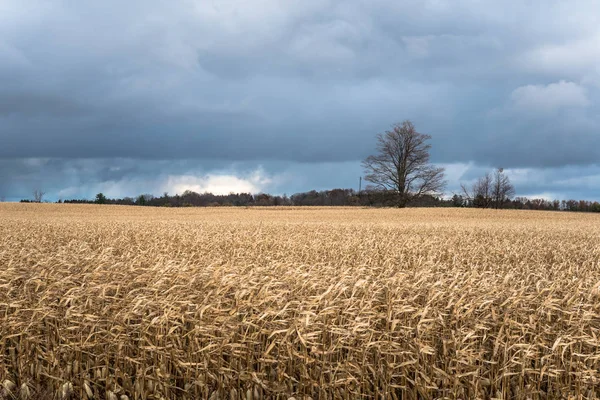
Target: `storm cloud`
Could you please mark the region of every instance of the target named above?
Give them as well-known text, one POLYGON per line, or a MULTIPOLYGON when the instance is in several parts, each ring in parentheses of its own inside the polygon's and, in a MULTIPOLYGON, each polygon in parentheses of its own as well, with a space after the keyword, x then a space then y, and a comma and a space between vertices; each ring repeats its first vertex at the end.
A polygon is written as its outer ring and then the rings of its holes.
POLYGON ((450 192, 488 167, 503 166, 516 182, 518 194, 600 199, 600 23, 600 3, 593 1, 507 1, 496 4, 471 0, 443 1, 322 0, 194 1, 137 0, 125 2, 28 1, 6 0, 0 3, 0 195, 13 199, 27 196, 34 187, 43 187, 53 198, 91 196, 98 191, 121 196, 147 192, 191 190, 288 192, 335 187, 355 187, 361 171, 359 162, 374 149, 374 135, 405 119, 411 119, 420 131, 432 134, 432 161, 447 166, 450 192))

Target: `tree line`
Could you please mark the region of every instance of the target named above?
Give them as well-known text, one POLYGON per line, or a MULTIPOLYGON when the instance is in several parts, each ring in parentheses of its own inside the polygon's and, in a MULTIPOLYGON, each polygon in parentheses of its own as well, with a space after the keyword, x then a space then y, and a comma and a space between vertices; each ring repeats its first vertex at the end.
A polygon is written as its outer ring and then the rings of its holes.
MULTIPOLYGON (((198 193, 191 191, 187 191, 182 194, 170 195, 166 193, 161 196, 155 196, 148 194, 140 195, 136 197, 108 198, 103 193, 98 193, 94 199, 70 199, 57 201, 57 203, 86 204, 105 204, 160 207, 190 207, 289 206, 351 206, 374 207, 396 207, 398 202, 398 195, 392 191, 385 191, 370 189, 363 190, 359 192, 353 189, 334 189, 318 191, 314 190, 294 194, 290 196, 282 195, 239 193, 223 195, 217 195, 210 193, 198 193)), ((549 200, 536 198, 516 197, 496 204, 493 197, 484 200, 479 197, 469 198, 462 194, 455 194, 450 198, 427 195, 414 198, 407 202, 406 207, 464 207, 559 211, 600 212, 600 203, 596 201, 574 200, 549 200)), ((21 202, 35 202, 27 199, 21 202)))

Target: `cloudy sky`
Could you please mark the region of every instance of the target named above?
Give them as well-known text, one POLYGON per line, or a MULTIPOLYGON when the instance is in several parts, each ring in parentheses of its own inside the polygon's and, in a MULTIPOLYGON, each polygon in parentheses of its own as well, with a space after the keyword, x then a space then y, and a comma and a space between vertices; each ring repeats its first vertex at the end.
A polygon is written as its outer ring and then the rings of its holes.
POLYGON ((33 189, 43 189, 49 199, 89 197, 100 191, 111 197, 187 190, 222 192, 239 191, 284 193, 340 187, 357 187, 361 160, 374 150, 374 135, 405 119, 412 119, 418 130, 432 135, 432 161, 447 168, 448 194, 490 168, 501 166, 508 170, 519 195, 600 200, 600 2, 593 0, 509 0, 498 2, 479 0, 250 0, 138 0, 120 1, 0 0, 0 199, 30 198, 33 189))

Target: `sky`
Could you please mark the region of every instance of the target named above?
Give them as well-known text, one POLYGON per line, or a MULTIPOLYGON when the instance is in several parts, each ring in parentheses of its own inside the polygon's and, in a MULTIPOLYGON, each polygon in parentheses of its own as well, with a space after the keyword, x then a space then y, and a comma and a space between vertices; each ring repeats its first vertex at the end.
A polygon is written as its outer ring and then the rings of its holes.
POLYGON ((44 190, 47 199, 93 198, 99 191, 110 197, 195 191, 292 194, 313 189, 356 188, 363 172, 360 161, 375 151, 375 135, 390 129, 393 124, 410 119, 419 131, 431 135, 431 161, 446 168, 448 196, 492 168, 504 167, 520 196, 566 199, 600 199, 600 2, 593 0, 507 0, 500 2, 477 0, 284 0, 138 0, 122 1, 0 0, 0 200, 31 198, 34 189, 44 190))

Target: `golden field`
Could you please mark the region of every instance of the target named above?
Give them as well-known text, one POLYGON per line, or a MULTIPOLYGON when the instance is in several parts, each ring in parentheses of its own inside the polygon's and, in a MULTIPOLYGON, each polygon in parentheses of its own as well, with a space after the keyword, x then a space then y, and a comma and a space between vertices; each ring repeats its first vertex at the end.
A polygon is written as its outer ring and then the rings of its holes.
POLYGON ((479 398, 528 399, 600 398, 600 216, 588 214, 460 209, 261 208, 172 209, 143 207, 0 203, 0 398, 188 399, 390 399, 479 398))

